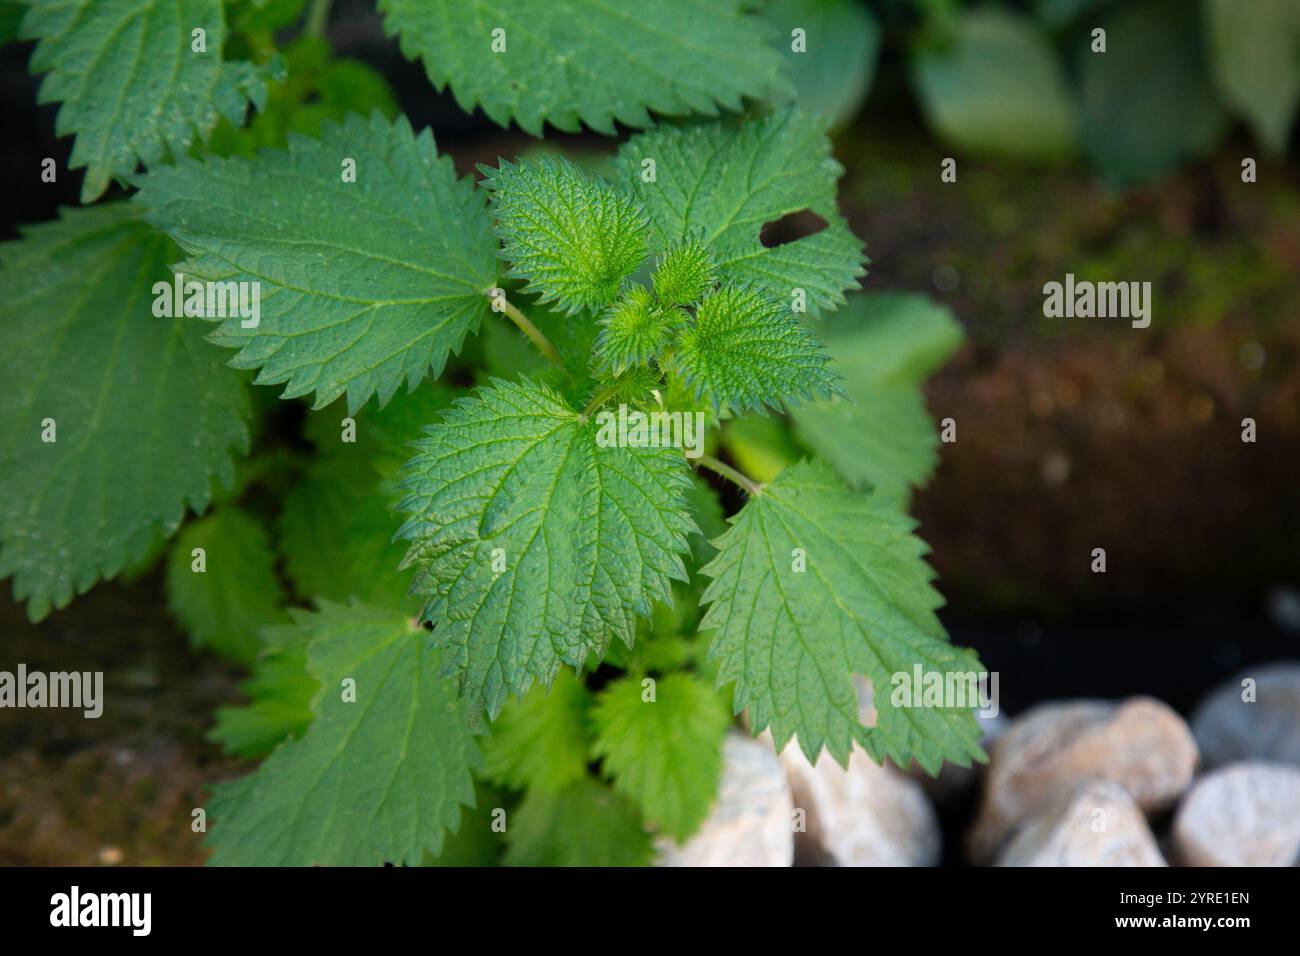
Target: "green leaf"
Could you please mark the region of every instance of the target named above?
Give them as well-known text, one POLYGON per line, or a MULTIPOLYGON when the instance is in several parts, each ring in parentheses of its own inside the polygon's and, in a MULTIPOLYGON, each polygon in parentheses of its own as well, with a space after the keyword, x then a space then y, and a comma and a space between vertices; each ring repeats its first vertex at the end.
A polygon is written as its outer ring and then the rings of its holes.
MULTIPOLYGON (((288 134, 294 132, 318 138, 326 122, 342 122, 350 112, 367 117, 376 110, 392 120, 399 112, 393 92, 382 74, 368 65, 355 60, 335 58, 330 45, 324 38, 301 35, 280 49, 278 55, 284 72, 268 85, 266 102, 243 129, 224 121, 219 123, 208 140, 206 152, 224 156, 239 155, 254 160, 259 149, 285 149, 288 134)), ((256 36, 262 31, 275 32, 285 27, 243 21, 257 16, 257 11, 244 7, 251 15, 235 18, 235 32, 256 36)), ((300 9, 290 23, 302 19, 300 9)), ((283 11, 285 17, 294 11, 283 11)))
POLYGON ((706 244, 696 238, 676 244, 661 257, 652 274, 652 282, 655 295, 661 303, 667 306, 684 306, 696 304, 715 284, 715 268, 710 250, 706 244))
POLYGON ((620 177, 644 203, 652 225, 651 250, 661 252, 684 240, 699 238, 711 245, 719 279, 764 288, 781 301, 791 302, 797 288, 805 291, 808 312, 815 315, 844 303, 843 291, 856 286, 866 260, 860 243, 837 210, 836 191, 842 168, 832 157, 824 120, 788 110, 730 128, 717 124, 683 128, 661 127, 634 137, 620 149, 617 165, 620 177), (769 249, 759 239, 764 224, 807 209, 828 223, 821 231, 769 249))
POLYGON ((288 151, 264 152, 255 160, 213 158, 154 169, 140 180, 139 199, 150 221, 168 233, 194 258, 178 268, 199 279, 261 282, 260 325, 245 329, 239 316, 223 320, 210 339, 239 351, 231 365, 259 369, 258 384, 286 384, 285 399, 314 392, 317 409, 346 392, 349 412, 357 411, 373 393, 385 404, 404 380, 412 387, 431 372, 435 377, 488 311, 487 291, 496 284, 496 251, 483 198, 468 179, 457 179, 450 158, 439 157, 430 131, 415 135, 404 118, 392 123, 375 114, 368 122, 352 115, 340 126, 326 123, 320 141, 292 138, 288 151), (355 160, 356 182, 342 182, 343 161, 355 160))
POLYGON ((950 645, 933 611, 942 601, 931 585, 933 573, 923 559, 927 547, 911 533, 912 523, 887 503, 849 490, 826 465, 814 462, 792 466, 745 505, 719 543, 719 556, 703 570, 712 579, 703 599, 709 605, 700 629, 715 632, 709 656, 719 662, 718 683, 735 682, 735 709, 747 709, 754 733, 770 726, 778 751, 794 736, 812 762, 824 746, 839 763, 846 764, 853 743, 861 744, 878 763, 886 756, 902 767, 914 759, 933 775, 944 760, 968 767, 972 758, 983 759, 978 724, 970 707, 894 707, 891 678, 920 664, 926 672, 980 672, 975 654, 950 645), (853 682, 853 673, 863 674, 873 683, 877 722, 871 729, 861 725, 853 682), (798 571, 801 554, 807 570, 798 571))
POLYGON ((297 626, 307 634, 308 670, 321 686, 314 720, 301 739, 277 749, 253 775, 216 786, 208 810, 213 826, 208 838, 213 865, 374 865, 386 862, 415 864, 425 850, 436 855, 443 845, 445 831, 457 831, 462 805, 473 806, 472 772, 481 761, 453 684, 437 677, 437 654, 427 648, 427 634, 402 613, 322 602, 318 612, 296 612, 297 626), (344 700, 343 680, 355 681, 355 701, 344 700))
POLYGON ((449 404, 455 392, 444 384, 427 382, 411 392, 397 395, 382 409, 367 403, 346 428, 342 409, 310 412, 304 431, 319 452, 285 496, 278 526, 278 539, 287 574, 299 595, 341 601, 353 598, 372 605, 418 613, 423 600, 408 593, 409 579, 397 571, 407 548, 393 537, 403 520, 393 510, 399 494, 392 479, 411 456, 411 445, 422 433, 424 426, 449 404))
POLYGON ((246 451, 248 400, 238 374, 221 364, 221 353, 202 341, 200 329, 193 320, 153 318, 151 287, 156 280, 167 281, 166 263, 176 252, 169 242, 140 222, 127 205, 111 204, 91 209, 65 211, 61 220, 26 229, 24 239, 0 245, 0 279, 6 292, 0 305, 0 418, 7 423, 0 444, 0 576, 13 575, 13 598, 28 601, 28 614, 35 622, 145 554, 158 536, 174 533, 188 507, 200 512, 209 504, 213 479, 232 485, 231 451, 246 451), (54 421, 56 441, 42 442, 45 419, 54 421))
POLYGON ((613 636, 631 646, 637 615, 649 617, 653 600, 668 598, 670 579, 685 580, 682 556, 694 526, 686 513, 687 472, 681 451, 670 448, 602 447, 597 419, 585 420, 550 389, 525 380, 518 383, 496 382, 457 402, 419 443, 402 486, 409 492, 401 507, 412 515, 398 534, 412 543, 404 565, 417 567, 414 589, 428 596, 425 612, 473 711, 485 707, 494 718, 510 693, 521 695, 536 681, 549 686, 563 663, 580 669, 592 654, 602 655, 613 636))
POLYGON ((797 91, 798 101, 806 113, 826 116, 832 126, 838 126, 852 118, 865 100, 874 76, 881 43, 880 29, 869 7, 855 0, 776 0, 765 8, 765 18, 777 28, 780 48, 797 91), (804 48, 796 53, 792 33, 795 28, 804 30, 804 48))
POLYGON ((618 375, 630 368, 645 365, 667 349, 675 332, 686 324, 688 317, 678 309, 663 307, 655 303, 653 295, 645 286, 634 285, 601 316, 599 333, 594 344, 593 361, 612 375, 618 375))
POLYGON ((1078 108, 1069 89, 1062 63, 1045 35, 1031 18, 1004 10, 983 8, 969 11, 960 18, 952 44, 919 50, 911 62, 911 78, 928 122, 939 137, 957 147, 976 153, 1029 161, 1050 161, 1068 156, 1077 149, 1079 134, 1078 108))
POLYGON ((305 433, 324 457, 342 457, 366 463, 382 478, 392 478, 410 458, 410 445, 422 435, 424 427, 449 405, 458 392, 442 382, 425 382, 412 391, 395 395, 389 403, 381 408, 371 402, 353 416, 354 428, 349 435, 352 441, 345 441, 344 417, 341 409, 311 411, 307 417, 305 433))
POLYGON ((406 548, 392 539, 402 521, 392 508, 396 490, 384 486, 367 460, 338 453, 313 462, 301 479, 289 488, 278 524, 279 543, 287 574, 298 594, 342 601, 354 598, 372 605, 418 613, 422 601, 408 594, 408 577, 397 572, 406 548))
MULTIPOLYGON (((215 723, 207 738, 221 745, 227 753, 248 759, 266 756, 285 740, 299 738, 314 719, 311 703, 320 690, 319 682, 307 672, 307 655, 300 642, 292 646, 269 650, 253 664, 252 675, 240 688, 251 700, 248 704, 220 707, 215 714, 215 723)), ((296 627, 278 629, 298 636, 296 627)))
POLYGON ((275 556, 269 536, 257 519, 236 507, 222 507, 186 526, 174 540, 167 564, 166 587, 168 606, 189 633, 195 647, 208 648, 222 656, 246 664, 255 660, 260 646, 259 633, 265 627, 282 621, 285 596, 274 570, 275 556), (194 571, 194 549, 203 549, 203 571, 194 571))
POLYGON ((227 30, 221 0, 36 0, 21 25, 21 38, 40 40, 29 66, 34 73, 49 73, 40 86, 38 103, 62 102, 55 125, 58 135, 77 134, 69 166, 87 169, 81 195, 82 202, 91 202, 105 191, 113 177, 131 174, 140 162, 153 165, 168 155, 184 155, 196 138, 203 139, 222 117, 237 125, 242 122, 249 100, 261 107, 265 101, 265 85, 256 67, 244 61, 227 62, 221 57, 227 30), (193 52, 192 30, 206 30, 206 52, 193 52))
POLYGON ((633 806, 606 786, 589 777, 585 777, 562 792, 530 791, 512 815, 506 833, 508 845, 505 861, 507 866, 612 867, 640 866, 650 863, 652 852, 650 840, 633 806))
POLYGON ((450 86, 458 104, 467 112, 479 105, 492 120, 504 126, 512 120, 537 137, 547 122, 562 130, 576 131, 581 123, 612 136, 615 121, 636 128, 649 124, 648 111, 671 115, 694 113, 714 115, 718 105, 739 111, 744 96, 757 99, 786 89, 779 55, 767 45, 771 29, 735 0, 642 0, 634 8, 595 0, 551 0, 543 5, 530 0, 380 0, 387 33, 398 35, 404 55, 422 59, 431 82, 440 90, 450 86))
POLYGON ((1121 4, 1096 19, 1095 25, 1107 31, 1107 53, 1093 55, 1085 42, 1080 44, 1078 54, 1085 149, 1091 161, 1098 166, 1104 179, 1115 186, 1128 186, 1150 180, 1185 161, 1207 154, 1226 127, 1226 116, 1213 90, 1198 18, 1189 15, 1185 0, 1151 0, 1142 4, 1121 4))
POLYGON ((480 785, 475 787, 475 808, 464 812, 462 824, 456 833, 448 835, 442 850, 436 857, 426 854, 422 865, 436 867, 477 867, 498 866, 505 844, 505 835, 498 826, 504 801, 501 793, 480 785))
POLYGON ((507 706, 492 724, 491 735, 483 741, 484 767, 483 778, 503 787, 518 790, 561 791, 586 775, 589 744, 587 724, 591 696, 580 680, 569 672, 560 672, 550 690, 537 685, 523 697, 507 706))
POLYGON ((731 720, 714 690, 687 673, 673 673, 657 679, 653 700, 645 700, 640 677, 628 676, 608 685, 598 696, 591 716, 597 733, 592 752, 602 759, 604 772, 612 777, 614 789, 637 803, 648 822, 680 841, 691 835, 707 815, 716 794, 722 767, 722 741, 731 720))
POLYGON ((828 398, 836 392, 836 374, 830 369, 826 352, 799 318, 759 289, 725 287, 705 298, 698 308, 695 324, 681 334, 672 362, 672 368, 696 394, 716 408, 764 410, 767 405, 776 408, 799 399, 828 398))
POLYGON ((938 463, 938 437, 919 386, 906 384, 864 385, 851 389, 851 398, 792 410, 798 437, 808 448, 831 465, 853 487, 867 490, 874 489, 881 497, 896 501, 905 508, 912 488, 924 486, 938 463))
POLYGON ((644 214, 632 200, 616 191, 614 187, 563 158, 543 155, 534 160, 499 161, 499 167, 479 166, 485 177, 482 185, 489 192, 497 231, 504 243, 503 257, 513 264, 508 276, 528 280, 523 292, 540 295, 539 302, 552 303, 568 314, 609 304, 617 296, 624 279, 638 269, 646 257, 646 226, 644 214))
POLYGON ((1206 28, 1215 85, 1229 108, 1249 122, 1257 137, 1273 155, 1282 155, 1285 151, 1300 95, 1300 3, 1295 0, 1256 0, 1245 4, 1228 0, 1204 0, 1206 28))
POLYGON ((920 387, 923 380, 961 345, 962 331, 947 309, 918 294, 876 293, 852 297, 850 305, 827 320, 820 331, 837 369, 844 377, 845 396, 827 402, 797 406, 791 410, 798 437, 856 488, 874 487, 884 497, 898 498, 927 481, 938 461, 938 438, 920 387))

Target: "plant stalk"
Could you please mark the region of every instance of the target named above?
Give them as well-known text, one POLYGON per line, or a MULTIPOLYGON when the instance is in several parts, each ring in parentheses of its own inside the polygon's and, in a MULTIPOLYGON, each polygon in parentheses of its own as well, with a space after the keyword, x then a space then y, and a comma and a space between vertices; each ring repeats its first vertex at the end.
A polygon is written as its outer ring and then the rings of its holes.
POLYGON ((588 421, 592 413, 596 410, 618 391, 618 384, 612 384, 607 386, 596 394, 580 414, 580 420, 584 423, 588 421))
POLYGON ((763 492, 763 486, 734 468, 713 456, 705 454, 694 459, 693 463, 698 467, 704 467, 725 478, 738 486, 752 497, 759 497, 763 492))
POLYGON ((315 38, 324 38, 328 19, 333 0, 314 0, 309 10, 304 29, 305 35, 315 38))
MULTIPOLYGON (((542 353, 547 359, 558 366, 563 367, 563 363, 553 345, 540 329, 520 310, 512 303, 503 298, 504 306, 504 313, 528 338, 542 353)), ((491 289, 487 294, 491 295, 491 289)))

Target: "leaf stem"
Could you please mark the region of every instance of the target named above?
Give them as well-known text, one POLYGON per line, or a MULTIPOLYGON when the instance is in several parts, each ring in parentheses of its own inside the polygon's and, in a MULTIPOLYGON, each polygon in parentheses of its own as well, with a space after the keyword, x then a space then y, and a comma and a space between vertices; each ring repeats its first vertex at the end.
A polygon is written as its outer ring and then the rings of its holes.
POLYGON ((759 484, 736 469, 713 456, 705 454, 693 460, 693 465, 706 468, 734 483, 753 497, 759 497, 763 492, 763 485, 759 484))
POLYGON ((619 386, 615 383, 607 386, 596 394, 580 414, 580 420, 584 423, 589 420, 591 414, 603 404, 618 391, 619 386))
MULTIPOLYGON (((563 363, 553 345, 540 329, 519 309, 512 303, 502 297, 504 313, 529 339, 542 353, 549 360, 558 366, 563 367, 563 363)), ((487 294, 491 296, 493 290, 488 290, 487 294)))
POLYGON ((332 0, 313 0, 309 11, 305 25, 304 31, 307 36, 315 38, 324 38, 332 0))

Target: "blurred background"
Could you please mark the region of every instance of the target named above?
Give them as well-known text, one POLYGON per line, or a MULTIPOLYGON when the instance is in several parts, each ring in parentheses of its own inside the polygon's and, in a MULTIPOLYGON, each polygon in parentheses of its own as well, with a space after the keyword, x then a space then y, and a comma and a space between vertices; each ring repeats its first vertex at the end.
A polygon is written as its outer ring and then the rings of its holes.
MULTIPOLYGON (((968 3, 957 0, 780 0, 764 7, 783 50, 792 25, 809 24, 809 54, 790 59, 802 103, 835 117, 841 205, 871 258, 865 289, 922 292, 950 308, 966 331, 966 344, 925 386, 931 416, 957 421, 957 442, 942 445, 939 470, 912 502, 948 604, 942 616, 955 642, 972 646, 1001 678, 1002 707, 1012 715, 1044 699, 1152 694, 1187 715, 1210 688, 1249 665, 1300 656, 1300 188, 1294 115, 1300 94, 1300 7, 1288 0, 1032 0, 968 3), (1044 319, 1041 287, 1069 273, 1081 279, 1152 282, 1153 322, 1144 330, 1117 319, 1044 319), (1106 548, 1107 573, 1091 573, 1091 551, 1106 548), (1242 418, 1257 421, 1257 443, 1241 442, 1242 418), (956 158, 957 182, 941 182, 941 163, 956 158)), ((6 657, 34 668, 101 670, 122 701, 99 720, 27 721, 0 711, 0 863, 199 863, 199 842, 177 844, 158 821, 197 804, 204 782, 229 772, 232 763, 203 738, 215 707, 239 698, 240 670, 193 653, 161 603, 158 569, 98 587, 36 628, 4 592, 0 610, 6 657)), ((536 146, 536 140, 463 111, 402 56, 369 2, 336 2, 326 35, 347 64, 312 75, 323 58, 308 44, 289 48, 289 77, 245 136, 218 128, 215 147, 239 152, 283 137, 284 115, 305 132, 349 106, 403 111, 417 128, 429 125, 462 172, 536 146)), ((55 105, 35 106, 38 81, 26 73, 32 45, 14 40, 18 3, 0 3, 0 175, 8 183, 0 228, 4 239, 78 201, 80 171, 42 189, 24 186, 47 155, 64 171, 72 140, 54 136, 55 105)), ((292 39, 302 18, 302 0, 275 0, 255 12, 266 29, 292 39)), ((547 141, 583 154, 610 152, 615 143, 599 136, 556 134, 547 141)), ((230 2, 232 23, 254 7, 230 2)), ((780 450, 736 447, 732 457, 780 450)))

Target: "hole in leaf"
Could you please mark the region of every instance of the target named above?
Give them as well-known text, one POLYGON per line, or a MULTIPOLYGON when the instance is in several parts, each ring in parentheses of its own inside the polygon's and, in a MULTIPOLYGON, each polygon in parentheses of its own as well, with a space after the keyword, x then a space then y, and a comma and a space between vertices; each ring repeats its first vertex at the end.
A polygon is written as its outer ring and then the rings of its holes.
POLYGON ((816 234, 827 227, 828 222, 810 209, 803 209, 766 223, 761 227, 760 242, 765 248, 774 248, 816 234))

